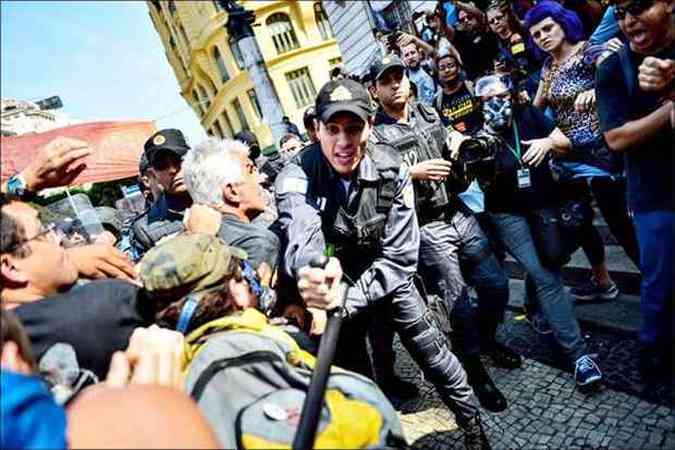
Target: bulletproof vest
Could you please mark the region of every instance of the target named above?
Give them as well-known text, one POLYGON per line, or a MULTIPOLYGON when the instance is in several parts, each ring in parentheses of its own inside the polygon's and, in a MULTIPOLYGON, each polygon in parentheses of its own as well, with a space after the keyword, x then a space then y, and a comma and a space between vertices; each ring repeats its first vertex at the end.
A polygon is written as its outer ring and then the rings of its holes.
POLYGON ((312 145, 295 156, 294 162, 303 168, 308 177, 307 199, 316 203, 321 212, 322 228, 327 245, 335 246, 335 254, 341 261, 346 272, 356 276, 371 264, 373 259, 379 252, 388 216, 393 203, 398 175, 401 162, 399 155, 369 145, 367 152, 368 158, 361 162, 378 174, 371 180, 360 178, 352 181, 352 190, 356 189, 356 196, 348 206, 339 193, 341 180, 323 156, 319 145, 312 145))
MULTIPOLYGON (((445 138, 446 134, 440 119, 432 108, 418 102, 410 108, 410 119, 408 124, 400 123, 389 124, 385 123, 376 124, 371 135, 371 143, 383 143, 393 147, 399 152, 405 164, 412 166, 420 162, 432 159, 444 159, 445 138)), ((441 207, 449 203, 449 197, 443 182, 419 181, 414 181, 417 214, 422 211, 441 207)))
POLYGON ((156 245, 162 238, 179 232, 184 231, 183 219, 184 211, 176 211, 169 209, 165 196, 162 196, 144 213, 134 222, 132 229, 133 232, 132 245, 143 253, 156 245))

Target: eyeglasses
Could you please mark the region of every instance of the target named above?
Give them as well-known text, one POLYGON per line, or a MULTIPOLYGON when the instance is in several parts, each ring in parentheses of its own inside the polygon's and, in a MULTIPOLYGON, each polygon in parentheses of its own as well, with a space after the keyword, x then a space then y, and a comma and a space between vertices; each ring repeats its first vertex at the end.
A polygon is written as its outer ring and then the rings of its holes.
POLYGON ((653 3, 653 0, 635 0, 624 6, 615 6, 615 13, 616 17, 620 20, 624 20, 627 14, 630 13, 632 17, 637 17, 651 7, 653 3))
POLYGON ((37 234, 30 238, 18 242, 6 250, 6 253, 13 253, 23 245, 33 241, 51 242, 57 245, 60 245, 62 238, 61 232, 62 234, 64 232, 57 223, 51 223, 47 224, 42 224, 37 234))
POLYGON ((505 16, 503 15, 498 15, 488 19, 488 24, 494 25, 498 23, 503 21, 505 18, 505 16))
POLYGON ((458 67, 457 64, 451 64, 453 63, 446 65, 439 65, 438 68, 439 72, 442 72, 455 69, 458 67))

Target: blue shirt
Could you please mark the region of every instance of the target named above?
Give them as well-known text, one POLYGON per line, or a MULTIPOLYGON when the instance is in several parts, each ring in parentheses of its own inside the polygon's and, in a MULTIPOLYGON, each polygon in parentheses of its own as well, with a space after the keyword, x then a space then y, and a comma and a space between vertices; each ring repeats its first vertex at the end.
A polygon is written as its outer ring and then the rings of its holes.
POLYGON ((408 68, 407 70, 407 74, 410 81, 416 84, 418 93, 417 100, 433 108, 436 95, 436 85, 432 77, 420 66, 415 70, 408 68))
POLYGON ((61 449, 67 448, 66 439, 66 417, 64 409, 56 403, 40 378, 32 375, 24 375, 4 370, 0 370, 0 390, 2 394, 0 426, 0 448, 14 448, 21 449, 38 448, 61 449))

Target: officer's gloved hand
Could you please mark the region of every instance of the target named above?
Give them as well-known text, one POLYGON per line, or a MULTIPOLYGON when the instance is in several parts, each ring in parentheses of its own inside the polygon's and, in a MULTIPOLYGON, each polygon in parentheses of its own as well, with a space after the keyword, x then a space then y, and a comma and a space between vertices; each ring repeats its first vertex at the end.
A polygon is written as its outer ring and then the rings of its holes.
POLYGON ((342 294, 340 284, 343 274, 339 260, 331 256, 324 268, 305 266, 299 270, 297 286, 303 300, 308 308, 315 308, 325 310, 331 310, 341 306, 342 294))

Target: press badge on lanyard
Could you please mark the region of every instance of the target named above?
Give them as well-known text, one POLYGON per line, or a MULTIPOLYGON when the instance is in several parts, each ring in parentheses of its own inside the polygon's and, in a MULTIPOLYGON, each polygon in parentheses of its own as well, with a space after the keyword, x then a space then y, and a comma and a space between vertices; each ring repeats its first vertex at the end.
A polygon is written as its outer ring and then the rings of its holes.
POLYGON ((519 189, 523 189, 531 187, 530 169, 526 168, 522 168, 522 169, 517 170, 517 175, 518 187, 519 189))
MULTIPOLYGON (((529 168, 522 167, 517 170, 517 181, 519 189, 525 189, 531 187, 532 183, 529 168)), ((521 164, 521 153, 520 138, 518 128, 515 120, 512 122, 515 140, 516 150, 514 150, 507 142, 507 146, 514 155, 518 163, 521 164)))

